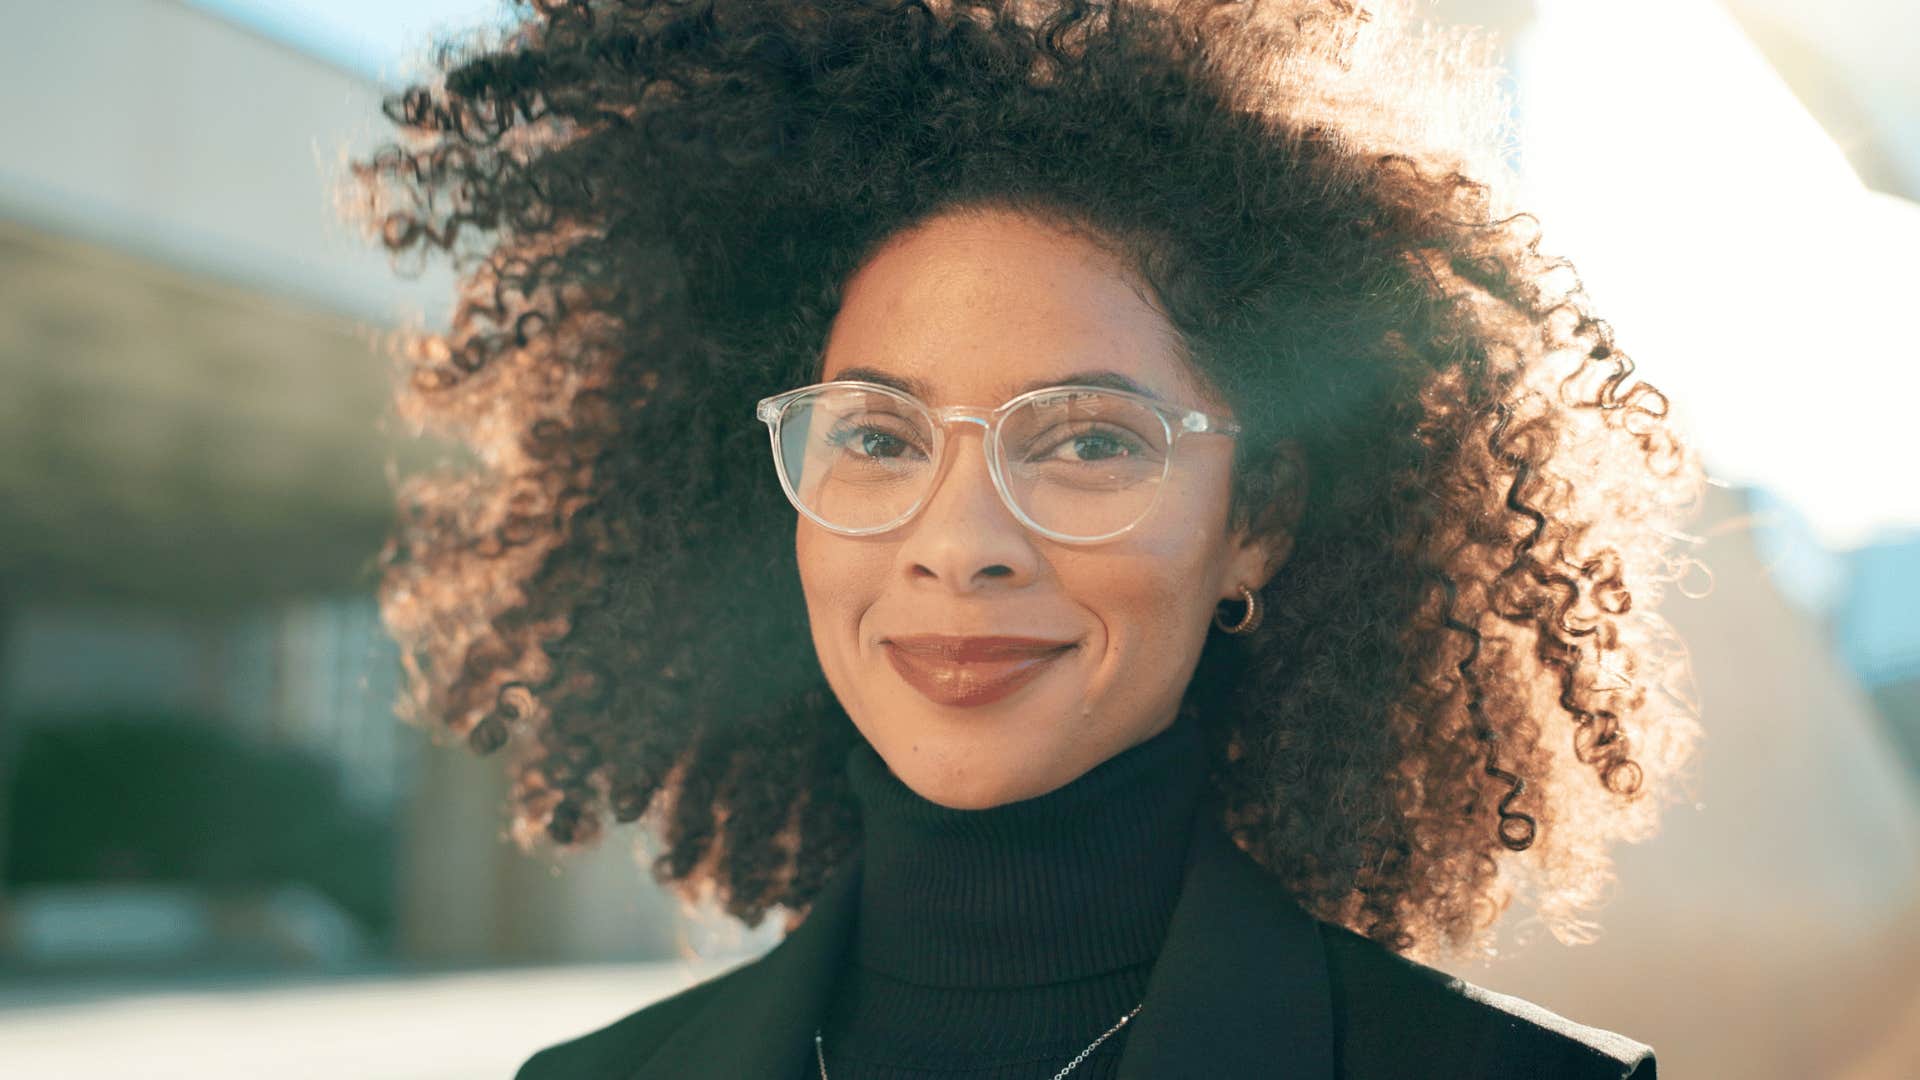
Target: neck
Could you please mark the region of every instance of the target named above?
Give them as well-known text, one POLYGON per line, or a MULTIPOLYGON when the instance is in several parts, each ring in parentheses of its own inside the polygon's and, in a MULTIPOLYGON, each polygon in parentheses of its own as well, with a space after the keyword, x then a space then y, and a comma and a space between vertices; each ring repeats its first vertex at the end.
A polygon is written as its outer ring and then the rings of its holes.
POLYGON ((981 810, 958 810, 930 802, 899 781, 867 743, 856 744, 848 759, 849 778, 862 808, 865 851, 854 959, 861 967, 922 986, 975 987, 1054 984, 1140 964, 1156 957, 1183 880, 1188 828, 1204 783, 1205 754, 1195 719, 1182 715, 1166 730, 1109 758, 1061 787, 1033 798, 981 810))

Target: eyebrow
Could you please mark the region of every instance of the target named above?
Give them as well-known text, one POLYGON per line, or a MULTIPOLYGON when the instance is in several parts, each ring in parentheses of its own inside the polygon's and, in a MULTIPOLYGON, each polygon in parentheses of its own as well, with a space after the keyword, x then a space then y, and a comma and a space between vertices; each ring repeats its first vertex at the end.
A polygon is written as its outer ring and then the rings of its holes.
MULTIPOLYGON (((1128 391, 1156 398, 1162 397, 1126 375, 1107 369, 1095 369, 1070 373, 1064 376, 1039 379, 1017 389, 1009 397, 1047 387, 1063 385, 1083 385, 1128 391)), ((876 383, 906 392, 924 400, 931 398, 930 387, 922 380, 916 377, 897 375, 871 367, 852 367, 843 370, 830 381, 864 381, 876 383)))

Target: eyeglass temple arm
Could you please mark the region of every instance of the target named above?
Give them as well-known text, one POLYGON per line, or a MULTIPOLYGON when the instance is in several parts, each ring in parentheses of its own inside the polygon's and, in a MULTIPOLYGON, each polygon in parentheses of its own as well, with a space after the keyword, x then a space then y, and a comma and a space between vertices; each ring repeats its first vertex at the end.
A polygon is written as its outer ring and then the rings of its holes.
POLYGON ((1241 426, 1236 422, 1218 419, 1198 410, 1186 410, 1181 413, 1178 425, 1182 431, 1193 433, 1213 433, 1225 435, 1237 435, 1242 431, 1241 426))

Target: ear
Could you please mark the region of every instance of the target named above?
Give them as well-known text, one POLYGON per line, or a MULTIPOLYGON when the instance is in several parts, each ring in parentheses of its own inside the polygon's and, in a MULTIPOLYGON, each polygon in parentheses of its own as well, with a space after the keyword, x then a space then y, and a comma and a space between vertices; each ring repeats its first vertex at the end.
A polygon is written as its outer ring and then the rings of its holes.
POLYGON ((1248 484, 1249 522, 1233 532, 1222 586, 1223 600, 1237 599, 1242 585, 1258 590, 1266 585, 1291 556, 1298 527, 1306 503, 1308 473, 1304 453, 1296 441, 1287 440, 1274 445, 1268 465, 1248 484))

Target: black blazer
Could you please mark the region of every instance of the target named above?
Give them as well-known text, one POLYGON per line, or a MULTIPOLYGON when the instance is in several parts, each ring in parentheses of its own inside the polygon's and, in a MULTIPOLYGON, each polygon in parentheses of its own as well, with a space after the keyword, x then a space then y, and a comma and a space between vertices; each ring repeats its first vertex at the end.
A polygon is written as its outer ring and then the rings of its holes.
MULTIPOLYGON (((1184 883, 1139 1013, 1126 1029, 1118 1069, 1119 1080, 1247 1080, 1275 1078, 1573 1078, 1655 1080, 1655 1059, 1649 1046, 1615 1033, 1573 1022, 1525 1000, 1483 989, 1405 958, 1361 935, 1313 918, 1256 862, 1233 843, 1211 813, 1196 813, 1184 883)), ((540 1051, 522 1065, 514 1080, 802 1080, 817 1075, 812 1045, 857 915, 860 856, 858 851, 831 876, 805 921, 765 954, 596 1030, 540 1051)))

